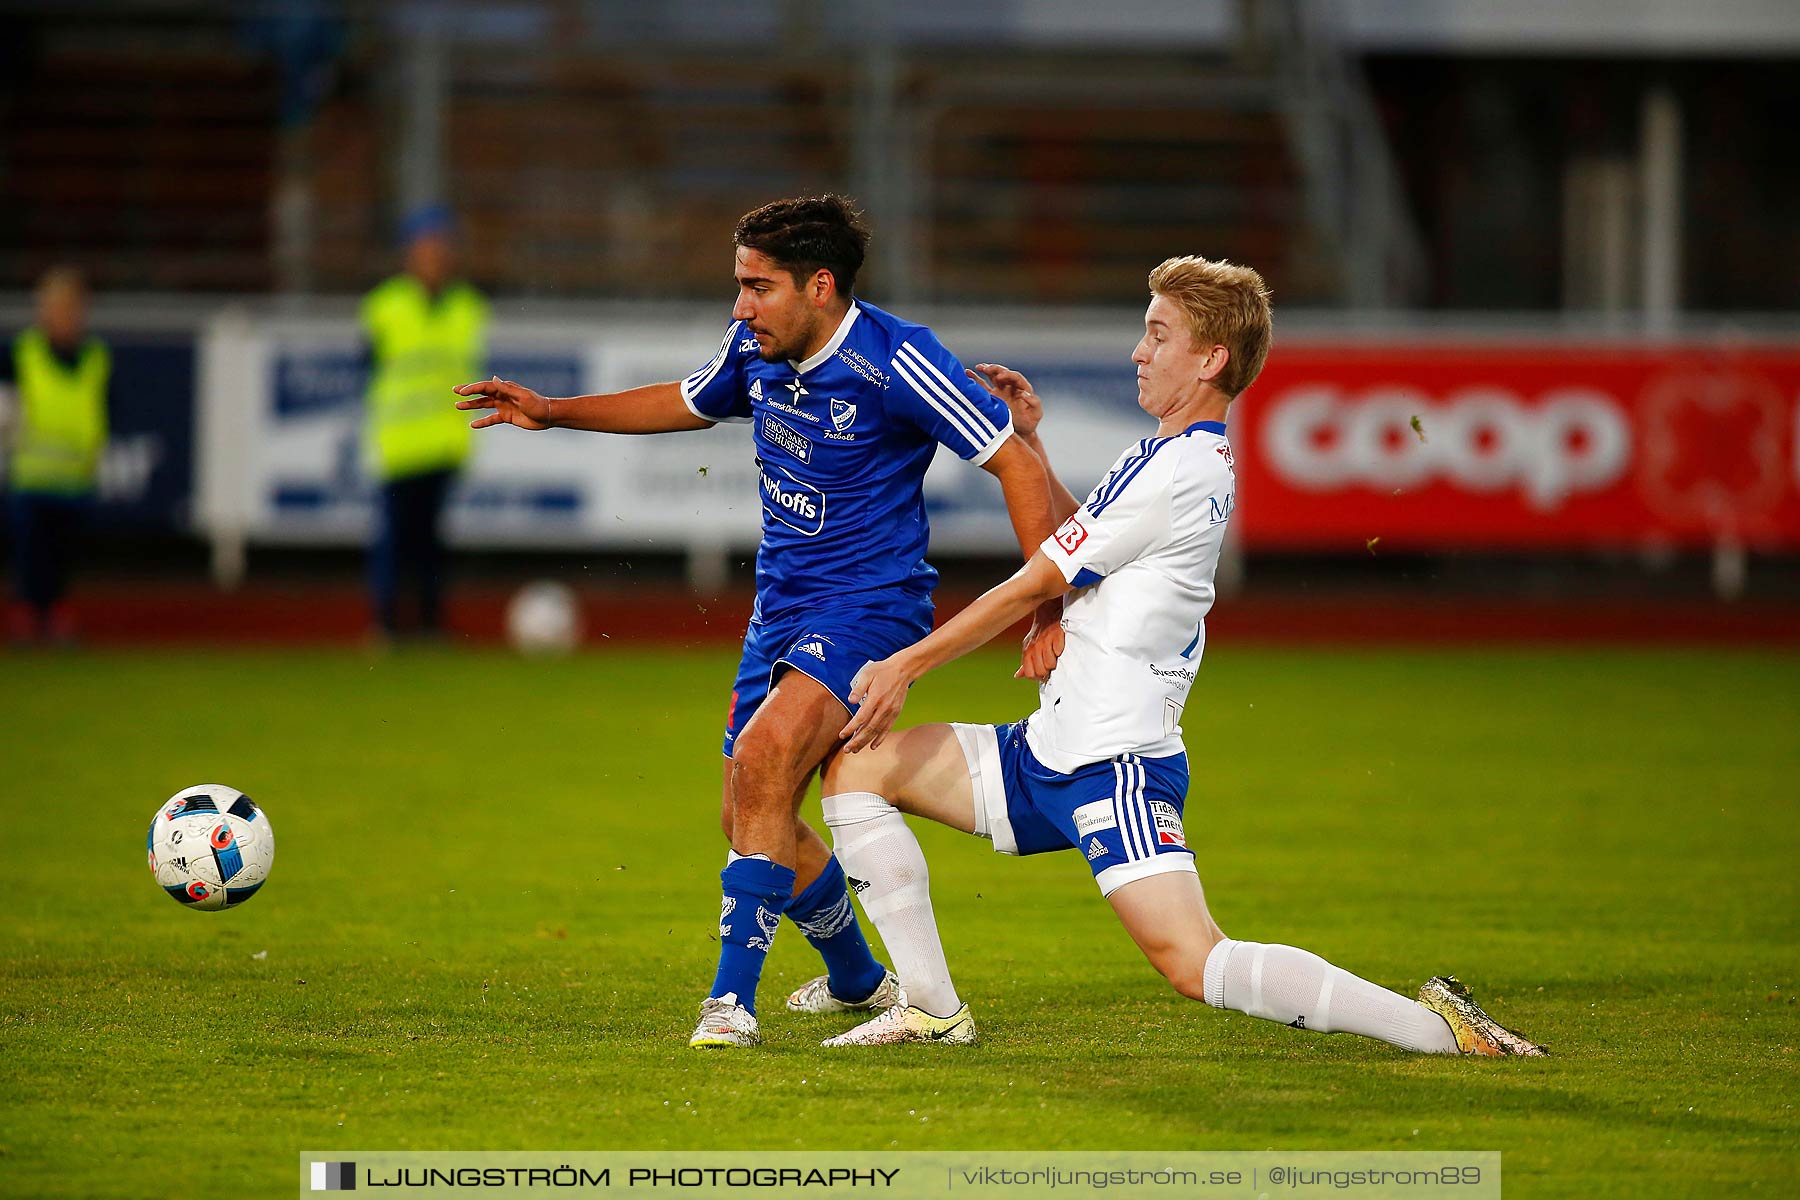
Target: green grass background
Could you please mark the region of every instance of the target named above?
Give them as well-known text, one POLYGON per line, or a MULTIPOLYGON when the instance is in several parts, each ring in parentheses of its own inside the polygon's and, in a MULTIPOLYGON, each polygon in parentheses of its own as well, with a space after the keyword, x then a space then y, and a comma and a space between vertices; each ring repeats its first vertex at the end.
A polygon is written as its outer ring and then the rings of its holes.
MULTIPOLYGON (((1437 972, 1459 972, 1499 1018, 1553 1047, 1548 1061, 1419 1059, 1359 1038, 1305 1034, 1185 1002, 1151 973, 1098 897, 1079 855, 1003 860, 974 838, 922 830, 950 961, 982 1027, 979 1046, 845 1054, 816 1045, 848 1022, 790 1017, 777 997, 816 971, 816 958, 788 926, 765 973, 761 1051, 700 1054, 684 1046, 716 955, 718 734, 733 657, 724 652, 604 651, 554 663, 448 652, 99 653, 0 658, 0 881, 0 1195, 288 1195, 302 1149, 1501 1149, 1509 1196, 1795 1194, 1800 980, 1800 657, 1774 653, 1210 650, 1185 723, 1194 773, 1186 820, 1216 917, 1231 937, 1295 943, 1400 991, 1437 972), (271 884, 242 910, 185 912, 151 882, 142 833, 159 801, 203 780, 240 786, 266 807, 279 841, 271 884)), ((993 654, 952 666, 919 687, 905 719, 1014 720, 1033 699, 993 654)))

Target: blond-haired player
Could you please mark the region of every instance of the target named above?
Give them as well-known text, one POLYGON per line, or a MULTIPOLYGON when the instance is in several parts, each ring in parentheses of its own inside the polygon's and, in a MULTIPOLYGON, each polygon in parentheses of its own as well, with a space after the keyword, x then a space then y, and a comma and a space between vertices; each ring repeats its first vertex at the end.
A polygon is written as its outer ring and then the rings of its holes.
MULTIPOLYGON (((1200 661, 1220 544, 1235 505, 1234 465, 1225 425, 1230 406, 1258 375, 1272 342, 1269 293, 1255 270, 1225 262, 1183 256, 1164 261, 1149 277, 1151 298, 1134 354, 1139 406, 1158 423, 1154 435, 1130 446, 1082 504, 1050 474, 1059 527, 1023 568, 926 638, 859 671, 851 693, 860 706, 844 730, 846 750, 827 771, 824 806, 839 857, 894 959, 907 999, 825 1045, 972 1041, 975 1024, 951 981, 930 908, 926 864, 902 813, 923 816, 991 840, 1002 854, 1078 849, 1130 935, 1164 977, 1184 996, 1299 1028, 1352 1032, 1427 1053, 1542 1054, 1541 1049, 1492 1022, 1453 978, 1433 978, 1416 1001, 1366 981, 1301 948, 1228 939, 1209 913, 1182 818, 1189 774, 1179 721, 1200 661), (1041 668, 1040 708, 1026 720, 1006 726, 932 724, 890 734, 911 684, 930 670, 986 643, 1048 599, 1069 594, 1063 620, 1067 646, 1055 663, 1027 661, 1025 671, 1041 668)), ((1004 367, 982 364, 979 377, 1010 406, 1018 434, 1042 457, 1036 430, 1042 409, 1027 379, 1004 367)))

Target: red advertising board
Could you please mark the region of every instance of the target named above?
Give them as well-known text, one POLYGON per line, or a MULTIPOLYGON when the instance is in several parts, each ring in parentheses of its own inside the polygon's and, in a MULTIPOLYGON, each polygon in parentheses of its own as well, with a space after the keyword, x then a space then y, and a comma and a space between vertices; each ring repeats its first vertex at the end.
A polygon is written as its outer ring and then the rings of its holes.
POLYGON ((1377 544, 1384 549, 1512 549, 1702 545, 1728 540, 1758 549, 1800 548, 1800 346, 1568 344, 1530 341, 1466 344, 1277 344, 1262 375, 1230 415, 1240 491, 1234 523, 1250 548, 1343 549, 1377 544))

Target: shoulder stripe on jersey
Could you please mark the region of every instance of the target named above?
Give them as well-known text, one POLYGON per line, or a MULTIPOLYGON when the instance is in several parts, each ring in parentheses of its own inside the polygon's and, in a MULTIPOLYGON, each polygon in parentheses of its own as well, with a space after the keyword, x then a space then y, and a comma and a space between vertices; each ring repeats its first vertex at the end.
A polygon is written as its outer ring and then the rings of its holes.
POLYGON ((915 368, 896 355, 890 364, 896 375, 910 386, 915 393, 924 400, 962 437, 973 447, 978 449, 988 444, 968 422, 966 417, 946 407, 923 381, 915 376, 915 368))
MULTIPOLYGON (((970 414, 978 429, 986 432, 990 441, 1002 431, 986 413, 963 392, 957 384, 949 379, 937 365, 924 356, 912 345, 906 344, 901 349, 916 358, 926 371, 928 379, 935 381, 946 398, 970 414)), ((1010 423, 1011 417, 1009 411, 1006 422, 1010 423)))
POLYGON ((906 354, 925 370, 927 381, 934 381, 943 397, 969 414, 979 430, 986 431, 990 438, 997 435, 999 430, 982 410, 961 391, 958 385, 949 379, 936 364, 927 358, 912 343, 906 343, 901 346, 899 353, 906 354))
POLYGON ((979 448, 988 444, 997 433, 982 414, 954 389, 940 383, 942 376, 911 345, 903 345, 896 353, 891 364, 921 398, 926 400, 945 420, 951 424, 974 446, 979 448))
POLYGON ((1173 439, 1150 439, 1146 444, 1146 449, 1119 469, 1110 482, 1099 491, 1089 505, 1089 513, 1094 516, 1099 516, 1103 510, 1118 498, 1161 448, 1173 439))
POLYGON ((721 368, 728 357, 741 322, 734 321, 727 330, 717 354, 707 364, 683 381, 682 387, 684 398, 690 398, 704 389, 721 368))
POLYGON ((1139 443, 1137 448, 1106 476, 1090 495, 1088 503, 1095 504, 1103 502, 1108 497, 1120 480, 1152 452, 1155 439, 1145 439, 1139 443))
POLYGON ((998 428, 945 377, 941 371, 910 344, 903 344, 895 354, 892 365, 901 372, 915 391, 961 431, 976 448, 985 447, 1000 435, 998 428))

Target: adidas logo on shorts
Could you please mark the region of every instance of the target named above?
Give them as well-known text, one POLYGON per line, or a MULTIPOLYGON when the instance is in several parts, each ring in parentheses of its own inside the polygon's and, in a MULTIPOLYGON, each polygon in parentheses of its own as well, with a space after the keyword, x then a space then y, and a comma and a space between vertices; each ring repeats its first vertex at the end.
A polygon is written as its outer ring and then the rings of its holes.
POLYGON ((1092 838, 1085 851, 1088 860, 1093 861, 1103 857, 1107 854, 1107 848, 1096 838, 1092 838))
POLYGON ((819 641, 815 640, 806 643, 798 647, 798 651, 809 654, 822 660, 825 656, 822 645, 819 641))

